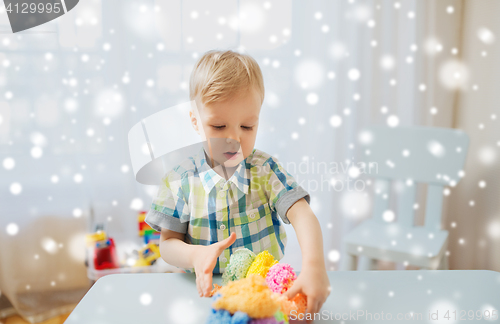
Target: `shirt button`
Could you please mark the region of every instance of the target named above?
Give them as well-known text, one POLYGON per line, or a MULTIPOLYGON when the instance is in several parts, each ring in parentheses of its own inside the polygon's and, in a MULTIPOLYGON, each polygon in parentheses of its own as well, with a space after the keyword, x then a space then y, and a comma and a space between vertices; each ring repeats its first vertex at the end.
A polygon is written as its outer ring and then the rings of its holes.
POLYGON ((219 197, 223 198, 224 196, 225 198, 225 192, 224 191, 220 191, 219 193, 219 197))
POLYGON ((224 263, 228 262, 226 261, 228 260, 224 257, 220 260, 224 263))
POLYGON ((253 218, 251 219, 255 218, 255 214, 253 212, 251 215, 250 213, 250 218, 253 218))
POLYGON ((221 230, 224 230, 226 228, 224 224, 223 223, 220 227, 221 230))

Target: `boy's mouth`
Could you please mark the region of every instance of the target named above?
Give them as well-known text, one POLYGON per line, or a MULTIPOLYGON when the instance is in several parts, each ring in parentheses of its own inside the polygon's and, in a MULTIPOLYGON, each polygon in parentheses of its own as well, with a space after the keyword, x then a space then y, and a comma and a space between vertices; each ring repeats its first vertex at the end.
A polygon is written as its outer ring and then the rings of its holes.
POLYGON ((238 156, 239 152, 226 152, 224 153, 223 153, 225 157, 229 160, 234 159, 238 156))

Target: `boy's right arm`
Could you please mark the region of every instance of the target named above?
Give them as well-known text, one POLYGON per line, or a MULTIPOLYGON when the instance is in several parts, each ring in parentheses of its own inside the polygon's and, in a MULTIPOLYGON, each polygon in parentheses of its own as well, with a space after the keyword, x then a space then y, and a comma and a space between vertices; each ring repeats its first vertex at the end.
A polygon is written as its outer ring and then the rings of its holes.
POLYGON ((192 263, 192 255, 198 246, 188 244, 184 242, 185 238, 185 234, 177 232, 162 228, 160 239, 160 254, 164 261, 170 264, 178 267, 187 269, 189 268, 193 268, 192 263))
POLYGON ((217 261, 219 255, 236 240, 236 235, 234 232, 226 239, 208 246, 187 244, 184 240, 185 234, 162 228, 160 239, 160 253, 163 260, 171 265, 183 268, 195 268, 197 288, 200 296, 204 297, 208 297, 212 289, 212 273, 217 261))

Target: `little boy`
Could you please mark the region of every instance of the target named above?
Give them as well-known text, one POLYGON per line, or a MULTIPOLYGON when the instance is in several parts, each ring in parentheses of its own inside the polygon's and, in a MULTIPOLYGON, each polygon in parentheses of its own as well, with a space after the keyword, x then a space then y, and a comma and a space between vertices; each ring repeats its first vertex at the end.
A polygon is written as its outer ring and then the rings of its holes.
POLYGON ((267 249, 278 261, 285 255, 286 233, 278 214, 285 224, 291 224, 296 231, 303 257, 300 275, 286 294, 290 299, 300 292, 307 296, 309 314, 318 312, 329 294, 330 288, 324 261, 321 228, 309 205, 309 195, 279 163, 275 157, 254 148, 259 121, 260 110, 264 99, 264 87, 262 73, 256 61, 250 56, 231 51, 219 51, 213 50, 204 54, 194 67, 190 79, 190 99, 196 102, 196 107, 190 113, 191 124, 204 141, 204 146, 197 155, 191 157, 166 174, 145 220, 154 230, 161 231, 160 248, 161 256, 169 264, 195 272, 197 286, 200 296, 208 296, 212 289, 212 273, 223 273, 230 260, 230 256, 236 249, 245 247, 257 253, 267 249))

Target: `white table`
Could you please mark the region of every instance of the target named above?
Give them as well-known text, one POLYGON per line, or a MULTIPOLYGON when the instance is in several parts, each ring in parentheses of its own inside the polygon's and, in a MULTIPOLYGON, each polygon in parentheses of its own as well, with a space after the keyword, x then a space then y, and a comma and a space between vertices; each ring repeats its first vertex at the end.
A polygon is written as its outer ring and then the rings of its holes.
MULTIPOLYGON (((500 323, 498 312, 500 308, 500 273, 486 270, 408 270, 406 271, 337 271, 328 273, 333 290, 320 313, 324 319, 316 323, 388 323, 387 316, 391 314, 393 323, 486 323, 500 323), (489 310, 497 319, 477 319, 475 315, 489 310), (397 319, 398 314, 409 316, 408 313, 423 314, 421 319, 397 319), (438 320, 428 320, 429 314, 438 311, 438 320), (474 312, 474 318, 470 319, 466 314, 470 311, 474 312), (443 318, 448 310, 450 319, 443 318), (366 317, 368 313, 372 313, 372 319, 366 317), (465 316, 460 318, 465 310, 465 316)), ((153 274, 120 274, 106 276, 98 280, 80 302, 65 322, 69 324, 79 323, 92 324, 125 323, 165 324, 190 323, 203 324, 211 309, 212 299, 198 297, 194 274, 182 273, 153 274)), ((220 283, 220 276, 214 276, 214 283, 220 283)))

